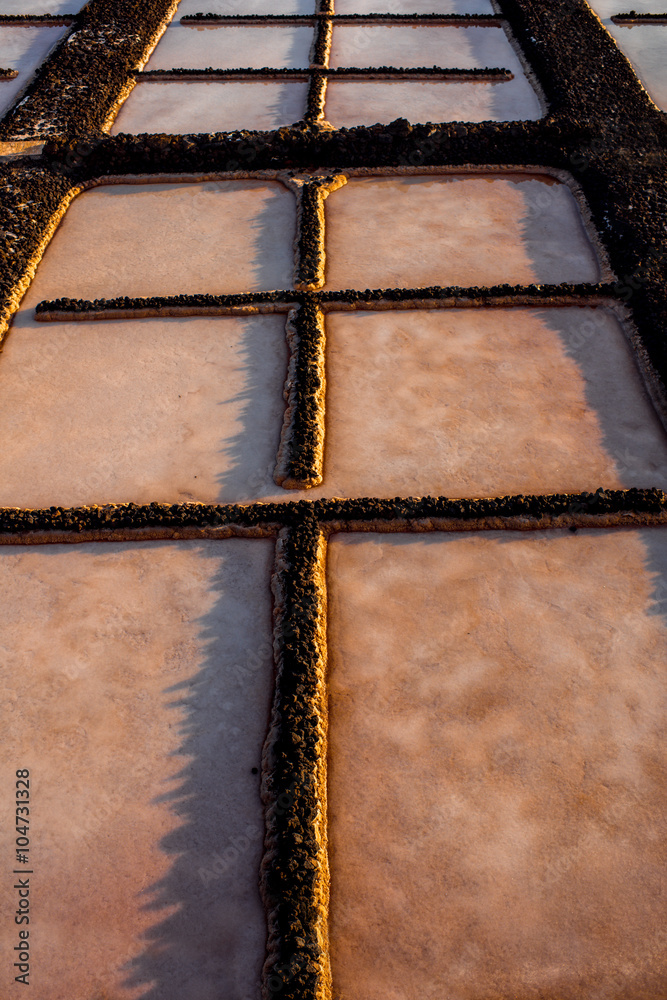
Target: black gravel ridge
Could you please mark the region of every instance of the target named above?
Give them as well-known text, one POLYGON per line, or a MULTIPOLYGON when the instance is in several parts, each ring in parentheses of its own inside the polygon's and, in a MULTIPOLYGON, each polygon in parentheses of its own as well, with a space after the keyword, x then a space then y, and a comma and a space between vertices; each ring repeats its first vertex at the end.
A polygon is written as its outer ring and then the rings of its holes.
MULTIPOLYGON (((431 286, 408 288, 351 289, 330 291, 301 291, 289 289, 262 292, 221 295, 197 294, 193 295, 153 296, 144 298, 120 297, 112 299, 87 300, 64 298, 40 301, 35 308, 36 314, 59 313, 84 316, 88 313, 109 311, 111 319, 114 311, 158 311, 172 308, 197 309, 242 307, 255 304, 288 303, 310 303, 317 305, 332 303, 358 303, 454 300, 520 299, 533 298, 536 302, 567 299, 611 298, 627 301, 629 291, 621 281, 595 284, 584 283, 478 286, 467 287, 451 286, 431 286)), ((314 274, 317 261, 312 234, 307 231, 302 236, 305 262, 310 262, 307 273, 314 274)))
POLYGON ((67 32, 47 61, 42 64, 26 91, 0 121, 0 140, 60 135, 93 136, 99 135, 111 111, 152 44, 172 5, 172 0, 89 0, 73 21, 72 29, 67 32))
POLYGON ((278 996, 287 1000, 303 1000, 321 995, 320 986, 329 961, 316 929, 326 919, 319 890, 322 880, 322 844, 316 832, 326 822, 323 750, 326 746, 326 700, 322 672, 322 649, 320 633, 323 609, 318 577, 321 537, 318 523, 309 510, 295 527, 281 533, 277 548, 274 579, 276 684, 271 724, 264 751, 262 793, 265 808, 265 852, 262 864, 261 886, 268 919, 268 953, 264 968, 264 997, 278 996))
POLYGON ((345 523, 345 530, 363 529, 363 524, 402 521, 410 531, 410 524, 427 520, 481 521, 491 519, 540 519, 582 514, 610 517, 627 513, 642 515, 659 515, 667 512, 667 495, 658 489, 605 490, 601 486, 594 491, 575 494, 518 495, 478 499, 454 499, 445 497, 325 499, 279 503, 256 503, 248 505, 213 505, 197 503, 139 505, 130 503, 72 508, 57 506, 40 509, 0 508, 0 533, 18 536, 36 532, 73 533, 152 528, 213 528, 234 525, 245 528, 268 526, 297 526, 309 518, 321 525, 345 523))

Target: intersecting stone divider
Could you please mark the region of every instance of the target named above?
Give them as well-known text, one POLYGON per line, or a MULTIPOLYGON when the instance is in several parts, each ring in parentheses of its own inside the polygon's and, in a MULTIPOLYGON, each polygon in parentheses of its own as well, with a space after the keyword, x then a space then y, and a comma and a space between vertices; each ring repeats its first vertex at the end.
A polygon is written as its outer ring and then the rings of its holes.
POLYGON ((320 289, 325 281, 325 225, 324 202, 329 195, 347 183, 347 176, 342 173, 331 174, 323 176, 286 174, 278 175, 279 180, 296 196, 296 233, 294 245, 294 288, 303 291, 320 289))
POLYGON ((506 308, 517 306, 617 305, 625 300, 623 283, 608 283, 501 285, 482 287, 437 286, 406 288, 351 289, 328 291, 281 290, 225 295, 180 295, 168 297, 133 298, 125 297, 91 300, 63 298, 38 303, 35 312, 36 319, 43 322, 80 321, 168 316, 229 315, 264 313, 285 313, 298 304, 309 301, 316 303, 323 312, 361 310, 459 308, 506 308))
POLYGON ((300 289, 230 296, 181 296, 170 299, 135 300, 121 299, 93 302, 62 300, 37 304, 36 319, 49 322, 73 319, 83 321, 158 316, 241 315, 287 313, 286 334, 289 352, 288 371, 283 394, 286 405, 274 476, 275 483, 286 489, 308 489, 321 484, 323 477, 325 437, 326 363, 325 313, 330 311, 459 308, 504 308, 522 306, 618 306, 614 284, 587 285, 499 286, 489 289, 429 288, 331 292, 315 291, 324 279, 324 233, 323 198, 346 182, 344 175, 305 180, 291 177, 287 181, 301 199, 302 213, 295 243, 295 273, 300 289))
POLYGON ((230 537, 275 537, 280 530, 315 518, 323 532, 473 532, 489 530, 530 531, 619 527, 633 528, 667 523, 667 494, 658 489, 605 490, 600 486, 594 491, 575 494, 513 495, 491 498, 408 497, 299 500, 295 502, 216 505, 197 503, 109 504, 74 508, 58 507, 39 509, 0 508, 0 544, 38 545, 98 541, 141 541, 147 539, 222 539, 230 537))

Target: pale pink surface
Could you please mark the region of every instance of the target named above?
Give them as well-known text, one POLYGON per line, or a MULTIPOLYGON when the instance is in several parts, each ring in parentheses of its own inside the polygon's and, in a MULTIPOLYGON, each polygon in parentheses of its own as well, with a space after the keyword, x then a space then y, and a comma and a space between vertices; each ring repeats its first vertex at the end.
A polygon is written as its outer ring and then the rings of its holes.
POLYGON ((332 958, 335 996, 365 1000, 541 998, 662 998, 667 967, 665 952, 667 825, 665 810, 667 755, 664 738, 667 711, 665 595, 667 591, 667 533, 661 529, 567 533, 398 536, 335 535, 328 549, 330 671, 329 790, 332 958))
POLYGON ((180 0, 175 20, 187 15, 191 16, 201 12, 221 14, 227 16, 231 15, 264 14, 304 14, 313 13, 315 0, 180 0))
POLYGON ((328 391, 325 481, 334 495, 344 483, 344 495, 422 495, 475 496, 591 490, 599 487, 667 487, 667 437, 648 399, 622 329, 613 314, 593 309, 457 310, 330 314, 327 318, 328 391))
POLYGON ((278 489, 272 481, 284 410, 282 391, 288 363, 283 316, 170 319, 44 325, 24 312, 11 332, 0 360, 0 412, 4 413, 6 444, 0 455, 0 502, 9 506, 78 505, 107 501, 240 502, 278 489))
POLYGON ((435 285, 472 285, 599 280, 600 271, 595 252, 584 229, 577 203, 567 186, 545 177, 488 175, 351 178, 346 186, 332 194, 326 201, 327 288, 366 288, 435 285))
POLYGON ((204 69, 208 67, 223 69, 275 67, 296 68, 308 67, 309 62, 309 52, 313 37, 313 29, 309 27, 293 26, 182 25, 177 22, 167 28, 146 65, 145 70, 168 70, 174 68, 204 69))
POLYGON ((502 28, 409 27, 403 26, 344 26, 335 27, 331 61, 332 66, 385 66, 408 67, 437 65, 449 68, 474 68, 495 67, 509 69, 515 75, 512 80, 500 82, 422 81, 372 81, 362 82, 330 81, 327 92, 326 117, 334 127, 349 127, 359 124, 390 123, 399 116, 414 122, 455 120, 464 121, 535 119, 543 114, 540 102, 502 28))
POLYGON ((293 195, 277 182, 243 180, 197 183, 127 184, 103 186, 83 193, 72 203, 54 236, 42 261, 24 307, 34 306, 40 300, 60 297, 91 298, 209 293, 219 294, 266 289, 291 287, 296 209, 293 195))
POLYGON ((270 130, 302 120, 305 112, 308 86, 306 82, 226 81, 203 82, 139 81, 122 107, 111 130, 111 134, 163 132, 177 134, 232 131, 241 129, 270 130))
POLYGON ((542 112, 536 95, 526 78, 522 74, 513 80, 500 83, 484 81, 475 82, 413 81, 408 80, 359 82, 332 80, 328 84, 326 104, 326 118, 335 128, 348 128, 356 125, 389 124, 400 117, 416 123, 452 121, 472 122, 492 120, 497 121, 540 118, 542 112))
MULTIPOLYGON (((219 543, 171 542, 7 548, 0 550, 0 590, 3 608, 3 653, 0 683, 5 710, 0 772, 7 796, 13 793, 16 769, 26 767, 31 773, 32 949, 31 988, 38 1000, 158 1000, 259 1000, 259 976, 265 948, 266 925, 258 885, 263 835, 263 815, 257 774, 270 706, 272 669, 269 577, 273 550, 271 541, 230 539, 219 543)), ((9 876, 2 898, 2 946, 7 957, 18 940, 12 914, 17 901, 9 876)), ((0 971, 1 995, 8 998, 19 991, 9 960, 0 971)), ((2 840, 5 858, 14 856, 12 829, 4 822, 2 840)))
MULTIPOLYGON (((340 14, 359 13, 403 13, 407 14, 418 13, 451 13, 458 14, 477 13, 488 14, 495 13, 489 0, 336 0, 336 13, 340 14)), ((199 0, 190 0, 191 3, 199 0)))
POLYGON ((638 486, 667 488, 666 436, 646 395, 620 323, 606 310, 572 309, 461 310, 327 315, 327 384, 324 483, 312 491, 282 491, 272 480, 284 409, 282 386, 288 368, 283 316, 235 317, 41 324, 22 311, 6 343, 0 363, 0 418, 7 433, 0 457, 0 502, 12 506, 72 505, 110 501, 228 502, 325 496, 424 495, 472 496, 638 486))
POLYGON ((364 67, 382 66, 409 67, 484 68, 489 67, 507 68, 513 71, 520 66, 516 57, 501 27, 462 27, 438 25, 344 25, 334 27, 331 60, 331 67, 349 66, 364 67))
POLYGON ((61 15, 78 12, 87 0, 0 0, 0 15, 34 14, 38 15, 47 14, 61 15))
MULTIPOLYGON (((664 434, 647 399, 617 319, 603 310, 471 310, 328 314, 325 479, 314 491, 282 491, 272 480, 284 409, 282 388, 287 366, 283 316, 121 320, 110 322, 41 324, 32 313, 39 300, 65 295, 104 295, 229 289, 230 277, 266 288, 252 273, 276 267, 275 202, 294 213, 293 196, 276 184, 221 182, 208 184, 138 186, 100 189, 75 201, 45 257, 10 332, 0 364, 0 407, 7 432, 0 466, 3 504, 28 506, 134 500, 230 502, 324 496, 445 494, 457 496, 592 489, 598 486, 667 486, 664 434), (239 208, 261 195, 268 219, 247 214, 244 257, 227 254, 226 233, 239 234, 239 208), (141 238, 169 226, 170 248, 141 238), (194 239, 200 222, 206 239, 194 239)), ((487 266, 515 264, 503 278, 565 278, 564 265, 595 278, 595 259, 568 189, 534 180, 474 178, 450 181, 416 178, 417 214, 403 208, 410 264, 423 272, 402 274, 391 241, 375 261, 397 267, 396 282, 437 277, 432 263, 458 268, 461 280, 483 280, 479 231, 498 225, 506 241, 487 266), (452 230, 427 212, 467 184, 498 196, 490 203, 479 197, 449 202, 463 220, 458 239, 434 254, 422 232, 446 242, 452 230), (523 221, 511 213, 522 204, 523 221)), ((354 179, 326 201, 327 210, 348 192, 374 194, 376 187, 354 179)), ((344 243, 329 249, 329 273, 351 268, 344 243)), ((360 258, 348 282, 362 286, 370 283, 360 258)), ((284 225, 285 272, 291 268, 291 240, 284 225)), ((405 178, 385 182, 400 188, 405 178)))

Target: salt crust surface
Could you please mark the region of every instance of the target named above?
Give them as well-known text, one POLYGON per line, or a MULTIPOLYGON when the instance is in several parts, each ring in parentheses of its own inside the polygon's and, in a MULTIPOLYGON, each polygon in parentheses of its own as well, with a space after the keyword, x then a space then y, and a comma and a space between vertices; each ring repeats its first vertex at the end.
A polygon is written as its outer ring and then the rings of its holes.
POLYGON ((188 26, 175 23, 168 27, 146 65, 145 70, 168 70, 176 67, 198 69, 210 67, 219 69, 256 68, 268 67, 277 68, 307 68, 309 64, 309 53, 313 38, 313 28, 305 26, 265 26, 206 25, 188 26))
POLYGON ((76 13, 83 7, 86 0, 0 0, 0 15, 29 14, 65 14, 76 13))
MULTIPOLYGON (((18 70, 18 77, 10 80, 0 80, 0 115, 6 111, 19 93, 23 90, 36 70, 67 30, 62 27, 29 27, 3 26, 0 32, 0 67, 18 70)), ((25 10, 6 10, 0 5, 0 13, 25 13, 25 10)))
POLYGON ((174 20, 184 16, 190 16, 201 12, 225 15, 286 14, 310 14, 314 12, 315 0, 181 0, 178 7, 174 20))
POLYGON ((495 13, 489 0, 336 0, 336 14, 388 12, 393 13, 417 14, 430 13, 451 13, 458 14, 477 13, 488 14, 495 13))
MULTIPOLYGON (((4 548, 0 554, 0 589, 3 607, 2 689, 4 726, 0 756, 3 787, 13 789, 17 767, 31 769, 31 837, 35 858, 32 901, 39 914, 29 927, 39 958, 31 970, 31 984, 40 1000, 133 1000, 231 997, 258 1000, 266 931, 258 884, 263 835, 263 816, 256 774, 267 726, 272 684, 270 574, 274 549, 270 541, 232 539, 218 543, 151 543, 4 548), (200 870, 211 872, 219 855, 219 878, 200 877, 200 870)), ((9 957, 19 937, 13 918, 17 895, 8 882, 2 901, 2 952, 9 957)), ((17 990, 10 961, 0 970, 3 997, 17 990)), ((4 822, 1 842, 6 859, 14 856, 14 831, 4 822)))
POLYGON ((1 503, 11 506, 79 505, 113 501, 238 502, 279 491, 272 480, 284 411, 282 392, 287 366, 284 316, 173 319, 42 325, 26 316, 11 332, 0 360, 0 408, 6 427, 6 445, 0 457, 1 503))
POLYGON ((38 266, 37 277, 24 303, 24 308, 33 307, 39 300, 61 297, 106 298, 123 295, 142 296, 205 292, 217 294, 292 287, 293 245, 296 222, 295 198, 279 182, 246 180, 187 184, 172 183, 107 185, 83 193, 73 202, 49 245, 48 252, 38 266))
POLYGON ((331 57, 331 67, 355 66, 360 67, 386 66, 403 67, 437 66, 451 68, 471 68, 502 67, 521 72, 520 65, 502 29, 498 27, 467 27, 428 25, 423 26, 405 25, 351 25, 347 24, 334 27, 331 57))
POLYGON ((121 109, 110 134, 156 132, 183 134, 242 130, 271 130, 304 119, 309 84, 302 82, 229 81, 201 82, 145 82, 136 85, 121 109))
POLYGON ((334 536, 328 551, 330 666, 329 803, 332 886, 331 937, 335 994, 387 1000, 448 996, 463 1000, 490 1000, 499 996, 543 997, 622 996, 663 997, 665 977, 664 933, 666 889, 665 749, 667 629, 663 610, 667 581, 667 532, 657 530, 457 536, 334 536))
POLYGON ((481 285, 505 282, 515 283, 599 280, 600 272, 594 251, 584 229, 576 202, 568 187, 549 178, 516 175, 505 177, 490 175, 353 178, 325 201, 327 258, 327 289, 435 285, 481 285))
POLYGON ((342 487, 346 496, 401 495, 495 496, 516 493, 543 493, 637 486, 667 488, 667 437, 645 392, 619 322, 609 311, 576 308, 453 311, 333 314, 327 317, 327 431, 324 478, 332 496, 342 487))
POLYGON ((348 128, 357 125, 388 124, 401 116, 412 123, 439 122, 451 120, 470 122, 491 120, 500 121, 538 119, 541 115, 540 103, 524 75, 502 83, 482 82, 388 81, 350 82, 332 79, 328 85, 326 104, 326 117, 335 128, 348 128))
POLYGON ((667 26, 652 24, 628 26, 616 25, 611 20, 612 16, 631 9, 639 13, 665 13, 665 5, 658 0, 641 0, 628 6, 620 5, 614 0, 595 0, 589 4, 600 18, 632 65, 652 99, 663 111, 667 111, 667 26))

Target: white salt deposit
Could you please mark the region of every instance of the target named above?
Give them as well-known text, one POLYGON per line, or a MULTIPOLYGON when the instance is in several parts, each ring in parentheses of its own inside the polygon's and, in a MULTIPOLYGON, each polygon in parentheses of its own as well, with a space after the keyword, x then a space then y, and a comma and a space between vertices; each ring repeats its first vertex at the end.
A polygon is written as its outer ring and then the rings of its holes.
POLYGON ((336 14, 363 13, 389 13, 420 14, 429 13, 450 14, 466 14, 470 13, 493 14, 494 10, 489 0, 336 0, 336 14))
POLYGON ((269 66, 275 68, 303 68, 309 66, 309 53, 313 37, 313 28, 300 26, 208 26, 202 25, 188 26, 175 23, 166 30, 145 67, 146 70, 168 70, 174 68, 204 69, 210 67, 217 69, 260 68, 269 66))
POLYGON ((542 115, 540 102, 503 30, 499 28, 470 27, 356 26, 342 25, 334 30, 331 65, 367 67, 378 66, 415 67, 436 65, 447 68, 503 68, 513 73, 514 79, 502 82, 372 81, 358 83, 333 80, 329 84, 326 106, 327 119, 336 127, 350 127, 359 124, 389 123, 401 116, 413 122, 456 120, 463 121, 535 119, 542 115))
POLYGON ((308 86, 306 82, 249 81, 179 82, 140 82, 130 94, 114 123, 110 134, 127 133, 161 132, 180 134, 242 130, 272 130, 301 120, 305 114, 308 86))
MULTIPOLYGON (((0 0, 0 15, 20 15, 33 14, 37 15, 48 14, 58 15, 76 13, 83 7, 86 0, 0 0)), ((3 32, 7 29, 2 28, 3 32)))
POLYGON ((521 119, 538 119, 542 114, 536 94, 523 74, 513 80, 500 83, 483 82, 371 81, 361 83, 332 80, 328 85, 326 104, 326 118, 335 128, 350 128, 356 125, 387 124, 402 116, 412 123, 452 121, 509 121, 521 119))
POLYGON ((238 15, 273 14, 313 14, 315 0, 180 0, 175 20, 181 17, 194 15, 201 12, 218 14, 223 16, 238 15))
POLYGON ((483 68, 490 67, 517 69, 519 63, 501 27, 473 27, 394 25, 338 25, 334 28, 331 58, 331 67, 351 66, 360 67, 386 66, 411 67, 483 68))

